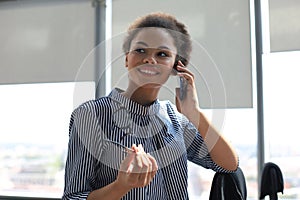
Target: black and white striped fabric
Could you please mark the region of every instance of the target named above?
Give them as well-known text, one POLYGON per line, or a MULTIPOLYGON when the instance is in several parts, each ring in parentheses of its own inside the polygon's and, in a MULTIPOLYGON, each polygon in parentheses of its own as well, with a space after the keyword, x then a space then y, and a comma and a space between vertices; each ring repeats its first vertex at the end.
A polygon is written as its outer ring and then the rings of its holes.
POLYGON ((121 200, 183 200, 188 199, 187 186, 188 171, 187 166, 188 160, 209 169, 220 172, 229 172, 213 162, 208 153, 207 147, 197 129, 188 121, 186 117, 179 113, 174 105, 168 101, 156 101, 152 104, 148 106, 143 106, 121 95, 121 90, 116 88, 106 97, 86 102, 73 111, 70 122, 69 131, 69 141, 68 152, 65 170, 65 185, 63 199, 86 199, 89 193, 92 191, 105 186, 111 183, 116 179, 120 164, 126 155, 123 148, 110 141, 118 142, 130 148, 134 144, 142 144, 146 152, 150 153, 157 161, 159 169, 152 182, 146 187, 133 189, 124 196, 121 200))

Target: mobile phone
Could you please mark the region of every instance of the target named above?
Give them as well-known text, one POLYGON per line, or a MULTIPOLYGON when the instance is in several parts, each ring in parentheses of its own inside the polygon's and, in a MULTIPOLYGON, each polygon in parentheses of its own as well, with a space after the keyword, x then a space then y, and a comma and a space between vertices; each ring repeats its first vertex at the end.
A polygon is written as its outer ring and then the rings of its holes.
POLYGON ((184 100, 186 96, 187 92, 187 80, 185 78, 181 77, 179 77, 180 89, 179 96, 180 100, 184 100))
MULTIPOLYGON (((180 89, 179 94, 179 98, 180 100, 184 100, 186 96, 187 92, 187 86, 188 84, 186 79, 182 77, 179 77, 179 85, 180 89)), ((179 72, 177 68, 178 62, 179 61, 176 61, 173 67, 177 72, 179 72)))

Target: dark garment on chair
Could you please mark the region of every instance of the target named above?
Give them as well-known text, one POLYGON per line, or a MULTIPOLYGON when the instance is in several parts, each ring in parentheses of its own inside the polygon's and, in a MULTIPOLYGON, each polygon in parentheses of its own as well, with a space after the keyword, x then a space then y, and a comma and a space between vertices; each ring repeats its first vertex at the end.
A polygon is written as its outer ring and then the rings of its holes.
POLYGON ((241 169, 239 167, 236 172, 232 173, 216 173, 214 176, 211 188, 209 200, 246 200, 247 196, 247 191, 245 179, 244 175, 241 169))
POLYGON ((264 197, 268 195, 270 196, 270 200, 277 200, 278 198, 277 193, 279 192, 283 193, 284 183, 282 173, 280 169, 276 164, 269 162, 264 165, 262 173, 260 191, 260 199, 264 199, 264 197))

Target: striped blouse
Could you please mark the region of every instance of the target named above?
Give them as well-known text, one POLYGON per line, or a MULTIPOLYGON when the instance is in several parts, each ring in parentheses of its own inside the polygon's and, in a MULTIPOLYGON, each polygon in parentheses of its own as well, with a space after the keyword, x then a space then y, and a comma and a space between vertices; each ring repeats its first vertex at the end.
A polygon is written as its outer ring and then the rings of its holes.
POLYGON ((68 152, 65 170, 65 183, 63 199, 86 199, 89 193, 92 191, 105 186, 111 183, 116 179, 121 162, 126 157, 126 152, 118 145, 113 142, 117 142, 131 148, 132 144, 142 144, 146 152, 150 153, 156 160, 158 165, 158 171, 150 184, 142 188, 134 188, 125 195, 121 200, 188 200, 187 185, 188 172, 187 165, 188 160, 209 169, 220 172, 229 172, 213 162, 204 143, 203 139, 194 125, 191 124, 186 117, 179 113, 174 105, 168 101, 161 101, 157 100, 152 104, 148 106, 143 106, 127 98, 120 94, 121 90, 116 88, 108 96, 86 102, 74 110, 71 116, 69 128, 69 137, 68 152))

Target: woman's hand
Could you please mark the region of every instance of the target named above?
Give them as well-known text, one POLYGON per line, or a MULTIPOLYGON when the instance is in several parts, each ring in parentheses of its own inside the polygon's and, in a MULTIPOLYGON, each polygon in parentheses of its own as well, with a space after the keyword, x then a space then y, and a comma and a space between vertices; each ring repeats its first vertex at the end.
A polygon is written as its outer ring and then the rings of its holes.
POLYGON ((199 105, 198 98, 194 81, 194 74, 190 71, 183 65, 181 61, 179 61, 177 67, 178 72, 177 75, 184 78, 187 82, 186 95, 184 99, 180 100, 179 96, 180 90, 180 88, 176 88, 176 106, 179 112, 180 112, 189 118, 193 118, 196 113, 199 113, 200 110, 199 105))
POLYGON ((89 195, 87 199, 92 200, 101 199, 118 200, 128 193, 132 188, 143 187, 149 184, 153 179, 155 175, 158 168, 156 161, 151 155, 144 152, 142 145, 137 146, 133 144, 132 149, 134 151, 128 151, 128 154, 122 162, 120 168, 118 175, 116 180, 110 184, 106 186, 93 191, 89 195))
POLYGON ((237 155, 234 150, 231 146, 229 142, 225 140, 221 134, 214 128, 208 120, 203 114, 200 110, 197 94, 194 81, 194 77, 193 73, 186 69, 183 64, 179 62, 177 67, 178 71, 178 76, 184 77, 188 83, 187 89, 187 93, 186 97, 182 100, 180 100, 179 95, 179 88, 176 88, 176 104, 178 111, 185 115, 194 125, 199 131, 204 140, 209 152, 211 157, 214 162, 225 169, 235 171, 238 165, 238 159, 237 155))
POLYGON ((135 152, 128 152, 128 154, 121 164, 120 168, 116 182, 117 183, 121 186, 126 188, 129 190, 133 188, 142 187, 144 187, 150 183, 153 179, 158 169, 158 167, 155 158, 145 152, 141 144, 137 147, 138 146, 134 145, 133 144, 132 148, 135 152))

